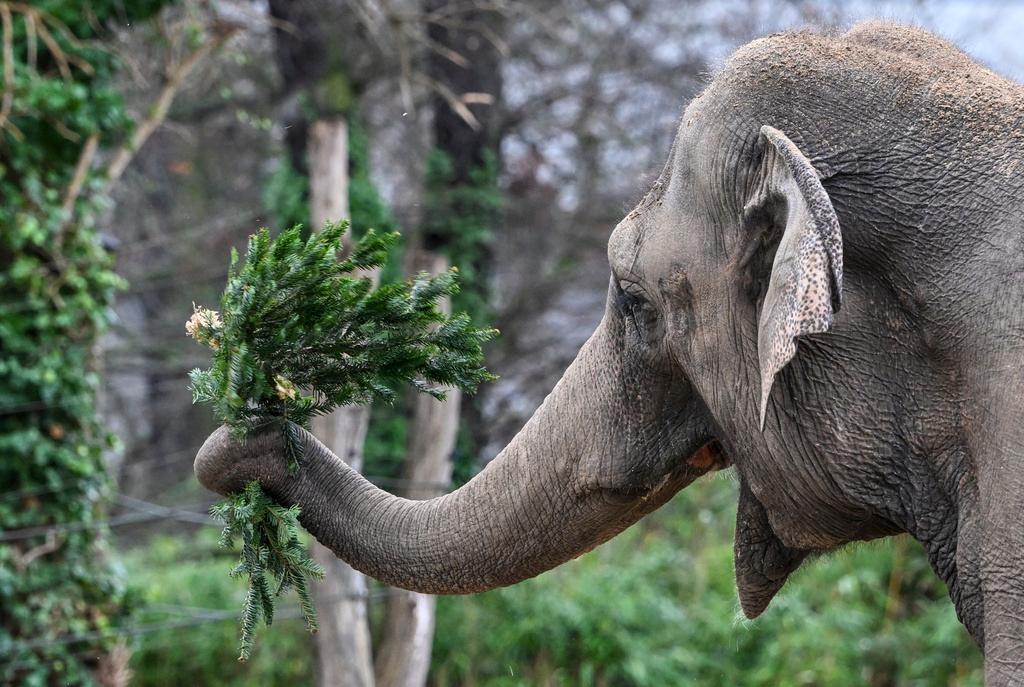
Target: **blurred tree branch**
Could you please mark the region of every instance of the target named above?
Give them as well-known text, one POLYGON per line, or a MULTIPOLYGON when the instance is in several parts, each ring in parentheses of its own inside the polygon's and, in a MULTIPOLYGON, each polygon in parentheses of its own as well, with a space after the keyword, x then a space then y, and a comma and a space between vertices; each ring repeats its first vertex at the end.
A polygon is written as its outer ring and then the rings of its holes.
MULTIPOLYGON (((107 166, 105 174, 108 184, 113 184, 119 179, 138 151, 165 120, 171 105, 188 76, 203 59, 218 49, 242 27, 238 24, 215 17, 203 32, 203 38, 199 44, 181 58, 175 59, 171 57, 163 70, 163 84, 158 94, 149 108, 147 116, 136 127, 128 141, 116 151, 107 166)), ((172 45, 188 40, 186 36, 186 25, 177 36, 169 34, 167 36, 172 45)))
MULTIPOLYGON (((16 85, 13 14, 21 14, 25 22, 27 63, 33 72, 37 69, 38 48, 37 39, 43 40, 62 78, 69 82, 72 77, 70 68, 72 64, 88 75, 92 73, 92 66, 82 58, 69 54, 63 50, 51 31, 55 31, 70 45, 77 48, 82 45, 61 21, 45 11, 26 3, 3 1, 0 5, 0 26, 2 30, 3 92, 0 98, 0 130, 6 129, 18 140, 22 140, 23 134, 10 120, 14 105, 16 85)), ((57 127, 61 134, 74 139, 74 135, 57 127)))

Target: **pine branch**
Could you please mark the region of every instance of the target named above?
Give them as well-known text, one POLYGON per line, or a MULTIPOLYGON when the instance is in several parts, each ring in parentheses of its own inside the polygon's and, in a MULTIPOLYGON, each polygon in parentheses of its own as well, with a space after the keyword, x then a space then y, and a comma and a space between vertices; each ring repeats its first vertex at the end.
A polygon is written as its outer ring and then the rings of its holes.
MULTIPOLYGON (((446 315, 437 302, 459 291, 456 270, 437 275, 420 274, 408 281, 375 286, 356 272, 383 266, 399 235, 368 231, 345 259, 338 259, 347 222, 328 225, 303 241, 299 226, 272 237, 265 228, 250 237, 244 263, 233 250, 220 312, 197 307, 185 327, 189 336, 213 349, 211 368, 190 372, 193 402, 212 404, 215 415, 240 439, 261 431, 282 431, 289 476, 301 468, 303 444, 298 427, 308 427, 311 419, 345 405, 395 400, 398 390, 408 385, 442 400, 449 387, 470 392, 494 377, 481 366, 483 346, 497 331, 475 328, 465 314, 446 315)), ((307 579, 323 577, 323 569, 310 559, 299 535, 298 507, 285 508, 273 502, 256 481, 242 491, 210 509, 212 514, 225 522, 220 544, 229 547, 241 539, 240 561, 230 574, 248 576, 249 584, 240 619, 240 660, 251 654, 258 622, 272 623, 275 598, 294 588, 309 630, 316 631, 317 622, 307 579)))

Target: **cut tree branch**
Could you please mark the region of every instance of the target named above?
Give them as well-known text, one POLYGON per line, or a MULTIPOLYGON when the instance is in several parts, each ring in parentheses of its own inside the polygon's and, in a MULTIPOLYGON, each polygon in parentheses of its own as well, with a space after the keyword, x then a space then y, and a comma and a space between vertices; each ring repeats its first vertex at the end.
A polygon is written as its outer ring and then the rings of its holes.
POLYGON ((23 574, 31 563, 35 560, 41 557, 57 551, 63 543, 62 539, 58 539, 56 530, 52 530, 47 533, 46 540, 44 543, 30 549, 23 554, 19 554, 16 547, 12 548, 12 552, 14 555, 15 568, 19 574, 23 574))
POLYGON ((13 25, 10 7, 5 4, 0 4, 0 20, 2 20, 3 87, 3 94, 0 103, 0 129, 3 129, 7 121, 13 105, 14 91, 14 64, 13 41, 13 25))
POLYGON ((188 76, 200 61, 219 48, 240 28, 236 25, 220 22, 213 27, 213 35, 185 57, 167 68, 163 85, 156 99, 149 109, 149 114, 134 130, 129 140, 117 150, 107 167, 105 174, 108 186, 114 184, 121 176, 136 154, 150 137, 163 123, 174 99, 188 76))
MULTIPOLYGON (((59 256, 66 237, 67 232, 72 223, 75 203, 80 195, 89 170, 95 157, 98 148, 99 136, 96 132, 88 137, 82 149, 71 180, 64 194, 64 199, 62 203, 62 220, 56 236, 56 244, 58 248, 53 255, 59 256)), ((63 261, 56 258, 63 271, 63 261)))
POLYGON ((74 207, 75 202, 80 194, 87 174, 98 148, 99 135, 94 133, 88 137, 83 147, 71 181, 65 192, 61 210, 66 214, 70 214, 74 207))

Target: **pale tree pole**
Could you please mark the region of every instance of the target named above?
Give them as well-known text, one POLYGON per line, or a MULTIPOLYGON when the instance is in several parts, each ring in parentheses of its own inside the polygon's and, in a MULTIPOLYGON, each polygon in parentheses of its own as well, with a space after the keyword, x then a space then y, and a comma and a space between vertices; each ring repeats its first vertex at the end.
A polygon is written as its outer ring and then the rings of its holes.
MULTIPOLYGON (((289 103, 304 99, 315 112, 308 121, 305 109, 293 107, 283 111, 286 121, 286 141, 294 168, 308 171, 311 231, 319 231, 326 223, 350 218, 349 195, 349 114, 353 105, 349 65, 341 46, 354 47, 350 0, 269 0, 268 9, 275 28, 275 57, 289 103)), ((311 587, 320 618, 314 653, 316 684, 325 687, 373 687, 372 650, 367 614, 367 584, 365 578, 339 559, 330 550, 313 541, 311 555, 325 570, 325 578, 311 587)), ((369 410, 364 406, 349 406, 313 420, 311 430, 321 441, 356 470, 361 470, 369 410)), ((376 281, 379 275, 372 273, 364 275, 376 281)))
MULTIPOLYGON (((394 590, 388 598, 381 637, 374 667, 377 687, 418 687, 426 683, 430 663, 435 624, 435 596, 402 590, 394 590)), ((448 389, 446 401, 439 401, 426 394, 415 393, 410 396, 411 415, 406 458, 403 468, 403 480, 407 486, 403 494, 408 498, 430 498, 444 493, 451 479, 452 467, 451 458, 458 434, 461 393, 458 389, 448 389)), ((440 273, 448 269, 449 261, 445 256, 423 249, 413 249, 408 264, 410 272, 440 273)), ((451 312, 450 301, 446 298, 440 303, 445 312, 451 312)))
MULTIPOLYGON (((497 61, 491 28, 477 29, 492 18, 474 5, 437 0, 404 0, 392 5, 363 0, 335 0, 325 3, 308 0, 269 0, 270 12, 281 24, 275 32, 278 64, 288 90, 308 95, 319 112, 308 126, 299 119, 287 130, 293 156, 304 150, 309 174, 312 229, 349 216, 347 131, 345 115, 370 81, 397 77, 410 110, 419 87, 425 87, 435 114, 434 137, 437 145, 455 161, 455 184, 465 184, 485 145, 493 148, 495 126, 493 112, 497 61), (469 131, 452 124, 452 114, 469 131)), ((427 681, 433 639, 435 600, 431 597, 392 589, 383 621, 375 666, 368 627, 365 579, 317 543, 312 556, 326 568, 326 580, 313 586, 322 626, 316 640, 316 678, 320 687, 419 687, 427 681)), ((410 498, 426 498, 445 492, 451 477, 451 459, 459 424, 461 395, 453 389, 444 403, 420 394, 410 400, 412 414, 404 476, 415 488, 404 493, 410 498)), ((313 432, 353 468, 361 470, 369 411, 365 407, 344 408, 313 422, 313 432)), ((444 251, 447 238, 424 232, 422 247, 411 248, 407 264, 412 272, 442 272, 451 264, 444 251)))
MULTIPOLYGON (((474 171, 485 164, 488 153, 498 153, 497 111, 501 92, 501 56, 499 47, 503 24, 501 14, 490 7, 480 8, 451 0, 424 0, 421 10, 428 47, 422 78, 430 85, 434 145, 452 161, 452 188, 471 184, 474 171)), ((421 687, 427 683, 435 625, 435 597, 396 589, 387 601, 375 666, 377 687, 421 687)), ((453 389, 443 403, 421 394, 411 400, 412 417, 403 475, 408 486, 404 495, 409 498, 429 498, 444 492, 451 479, 452 467, 451 458, 458 434, 462 396, 453 389)), ((436 218, 424 218, 419 247, 413 248, 407 263, 408 271, 436 273, 448 269, 451 235, 431 229, 436 218)), ((455 213, 473 212, 473 208, 445 207, 443 213, 453 218, 455 213)), ((477 272, 485 265, 475 264, 477 272)))
MULTIPOLYGON (((314 541, 312 547, 312 557, 325 568, 325 579, 313 585, 314 599, 320 615, 319 630, 316 636, 315 666, 317 683, 323 687, 373 687, 371 643, 367 613, 367 584, 364 577, 334 555, 329 549, 314 541)), ((349 216, 348 189, 348 129, 346 119, 339 114, 317 119, 310 127, 307 153, 309 169, 311 220, 314 230, 319 230, 328 221, 338 221, 349 216)), ((340 408, 329 415, 315 418, 312 424, 313 433, 356 471, 362 469, 364 444, 369 416, 369 407, 359 405, 340 408)), ((375 270, 365 276, 377 281, 378 276, 375 270)))

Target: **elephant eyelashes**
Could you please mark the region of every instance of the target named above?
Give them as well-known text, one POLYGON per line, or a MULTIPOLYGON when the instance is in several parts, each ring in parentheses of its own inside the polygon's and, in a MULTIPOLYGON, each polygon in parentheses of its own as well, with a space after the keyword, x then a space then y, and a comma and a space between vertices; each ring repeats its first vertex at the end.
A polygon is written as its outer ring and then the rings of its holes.
POLYGON ((658 314, 656 309, 643 294, 641 289, 635 283, 627 282, 620 282, 617 284, 619 306, 624 318, 631 322, 639 339, 644 343, 649 345, 655 341, 658 321, 658 314))

